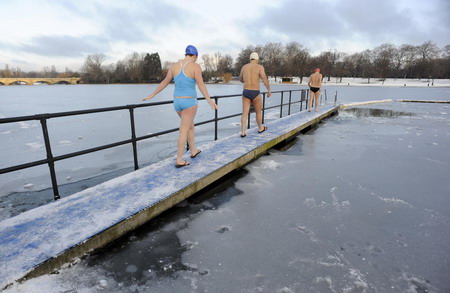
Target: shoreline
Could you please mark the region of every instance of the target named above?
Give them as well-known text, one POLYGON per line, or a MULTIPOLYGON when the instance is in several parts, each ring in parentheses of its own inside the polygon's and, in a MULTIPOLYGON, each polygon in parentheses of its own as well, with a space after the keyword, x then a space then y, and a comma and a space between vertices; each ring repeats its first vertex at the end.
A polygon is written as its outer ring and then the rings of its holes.
MULTIPOLYGON (((351 86, 360 87, 402 87, 439 88, 443 88, 450 87, 450 79, 420 79, 390 78, 385 79, 384 81, 378 78, 371 78, 371 82, 369 84, 366 78, 342 78, 342 82, 339 78, 331 77, 329 82, 328 77, 325 76, 323 83, 323 86, 336 86, 353 87, 351 86)), ((302 83, 299 83, 300 79, 298 77, 294 77, 292 82, 288 83, 282 83, 279 77, 275 82, 275 78, 269 78, 269 83, 275 85, 288 85, 307 86, 307 77, 304 77, 302 83)))
MULTIPOLYGON (((435 88, 443 88, 450 87, 450 79, 419 79, 397 78, 386 78, 384 81, 379 78, 371 78, 371 82, 369 84, 366 78, 353 78, 349 77, 340 79, 341 78, 331 77, 329 82, 327 76, 324 76, 323 86, 342 86, 353 87, 351 86, 360 87, 418 87, 422 88, 426 87, 435 88)), ((300 78, 296 77, 292 77, 292 82, 282 82, 282 77, 271 77, 268 78, 269 84, 274 85, 297 86, 307 86, 308 77, 303 77, 303 82, 299 84, 300 78)), ((81 83, 75 85, 89 85, 87 86, 96 85, 157 85, 160 83, 102 83, 98 84, 88 83, 81 83)), ((205 82, 205 84, 210 85, 218 84, 219 85, 243 85, 239 80, 232 80, 228 83, 222 82, 205 82)), ((33 84, 33 86, 44 86, 47 84, 33 84)), ((6 85, 0 84, 0 88, 3 86, 8 87, 11 85, 6 85)))

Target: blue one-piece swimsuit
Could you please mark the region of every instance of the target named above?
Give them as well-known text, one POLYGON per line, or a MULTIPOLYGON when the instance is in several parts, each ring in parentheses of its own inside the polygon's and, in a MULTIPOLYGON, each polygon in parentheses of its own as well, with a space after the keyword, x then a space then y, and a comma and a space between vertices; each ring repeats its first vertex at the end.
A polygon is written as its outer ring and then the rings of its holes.
POLYGON ((182 68, 180 72, 174 79, 175 84, 174 97, 174 107, 176 111, 180 112, 191 107, 198 105, 196 88, 195 87, 196 83, 195 79, 190 77, 185 74, 184 69, 185 65, 191 61, 189 61, 184 64, 182 64, 182 68), (188 96, 192 98, 176 98, 182 96, 188 96))

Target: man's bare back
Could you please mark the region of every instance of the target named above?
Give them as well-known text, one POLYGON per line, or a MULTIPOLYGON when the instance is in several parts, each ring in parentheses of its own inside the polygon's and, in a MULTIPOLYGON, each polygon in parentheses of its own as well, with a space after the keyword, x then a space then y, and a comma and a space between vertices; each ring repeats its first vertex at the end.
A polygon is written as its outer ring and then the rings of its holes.
POLYGON ((244 89, 255 90, 260 90, 260 80, 261 78, 263 82, 268 90, 270 88, 268 84, 267 76, 266 75, 263 66, 260 65, 255 62, 251 62, 243 66, 241 70, 240 77, 240 81, 244 83, 244 89))
POLYGON ((309 79, 308 84, 310 87, 321 88, 322 86, 322 74, 320 74, 317 70, 316 72, 310 75, 309 79))

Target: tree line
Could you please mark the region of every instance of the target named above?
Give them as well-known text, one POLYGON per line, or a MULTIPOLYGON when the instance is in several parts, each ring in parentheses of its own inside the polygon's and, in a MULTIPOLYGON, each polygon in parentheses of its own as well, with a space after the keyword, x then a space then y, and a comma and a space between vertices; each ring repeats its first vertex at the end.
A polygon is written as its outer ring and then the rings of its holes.
MULTIPOLYGON (((388 43, 383 44, 371 50, 350 54, 337 51, 324 51, 316 56, 312 56, 309 49, 296 42, 286 44, 269 42, 264 45, 248 46, 241 50, 235 61, 229 54, 222 55, 220 52, 202 55, 197 62, 201 64, 203 68, 204 80, 212 82, 224 81, 228 82, 234 76, 238 75, 243 65, 249 62, 250 52, 257 52, 260 56, 260 62, 265 68, 267 75, 273 77, 300 77, 300 82, 311 74, 315 67, 319 67, 328 80, 332 77, 340 78, 347 77, 367 78, 369 83, 371 78, 383 79, 388 78, 410 78, 415 79, 434 78, 450 79, 450 44, 441 49, 434 42, 428 41, 416 46, 408 44, 398 46, 388 43)), ((45 67, 39 72, 23 72, 18 68, 10 68, 7 64, 4 70, 0 70, 0 77, 81 77, 84 83, 137 83, 160 82, 164 77, 173 62, 166 61, 162 64, 158 53, 134 53, 129 55, 124 59, 112 64, 105 64, 106 56, 102 54, 88 55, 79 73, 66 68, 65 72, 57 72, 55 66, 45 67)))

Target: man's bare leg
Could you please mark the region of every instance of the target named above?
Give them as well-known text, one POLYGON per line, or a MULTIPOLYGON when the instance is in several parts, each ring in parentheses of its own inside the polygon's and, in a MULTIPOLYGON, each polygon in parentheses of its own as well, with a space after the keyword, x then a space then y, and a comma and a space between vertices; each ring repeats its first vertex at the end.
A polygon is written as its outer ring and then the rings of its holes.
POLYGON ((251 102, 250 99, 243 97, 242 98, 242 102, 243 110, 241 120, 241 136, 245 136, 246 134, 247 120, 250 109, 251 102))
POLYGON ((315 93, 311 91, 310 90, 310 95, 308 101, 308 112, 311 112, 312 104, 312 102, 315 96, 315 93))
POLYGON ((264 128, 262 124, 262 99, 260 94, 259 96, 254 99, 253 102, 253 106, 255 110, 256 114, 256 121, 258 126, 258 130, 260 131, 264 130, 264 128))
POLYGON ((320 95, 320 90, 316 92, 315 95, 315 112, 319 111, 318 110, 320 95))

